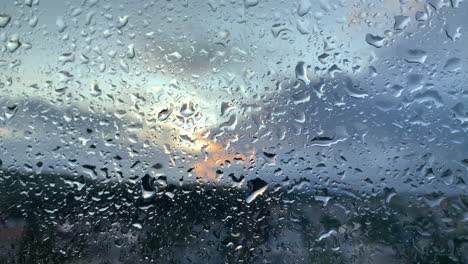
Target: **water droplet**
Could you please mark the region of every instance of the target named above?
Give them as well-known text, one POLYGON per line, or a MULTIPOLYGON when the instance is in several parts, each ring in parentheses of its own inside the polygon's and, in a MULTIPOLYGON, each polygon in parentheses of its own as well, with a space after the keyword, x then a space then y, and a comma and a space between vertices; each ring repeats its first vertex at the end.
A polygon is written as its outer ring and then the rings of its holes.
POLYGON ((408 50, 406 55, 405 56, 404 60, 410 63, 417 63, 424 64, 427 58, 427 54, 424 50, 416 49, 412 49, 408 50))
POLYGON ((154 187, 155 180, 154 178, 147 174, 141 179, 142 185, 141 184, 142 192, 142 196, 144 199, 148 199, 153 197, 156 194, 157 190, 155 190, 155 185, 154 187))
POLYGON ((296 23, 296 27, 299 32, 304 35, 308 34, 310 33, 309 28, 310 27, 308 23, 306 21, 298 20, 296 23))
POLYGON ((384 46, 385 42, 385 38, 383 37, 378 36, 370 34, 366 34, 366 38, 365 39, 367 43, 377 48, 380 48, 384 46))
POLYGON ((310 10, 312 6, 310 0, 301 0, 299 4, 298 10, 297 11, 298 15, 302 17, 303 16, 307 14, 310 10))
POLYGON ((166 60, 169 62, 175 62, 179 61, 182 57, 182 55, 178 52, 175 52, 171 53, 166 56, 166 60))
POLYGON ((99 87, 98 83, 96 82, 94 82, 90 89, 90 94, 94 96, 100 96, 102 92, 102 91, 99 87))
POLYGON ((455 8, 459 8, 461 2, 465 1, 463 0, 451 0, 452 7, 455 8))
POLYGON ((163 122, 163 121, 167 120, 170 115, 171 115, 172 111, 172 105, 171 107, 167 109, 163 109, 163 110, 159 112, 158 116, 158 120, 163 122))
POLYGON ((258 5, 260 0, 244 0, 244 4, 245 8, 253 7, 257 5, 258 5))
POLYGON ((421 22, 426 21, 428 18, 428 16, 426 12, 421 11, 417 11, 415 15, 415 17, 416 21, 421 22))
POLYGON ((13 105, 11 106, 7 106, 6 109, 8 111, 5 111, 5 118, 8 119, 12 119, 16 114, 18 110, 18 105, 13 105))
POLYGON ((419 90, 423 87, 424 75, 418 74, 409 74, 407 78, 407 85, 410 92, 411 93, 415 92, 419 90))
POLYGON ((118 17, 117 26, 115 26, 119 29, 121 29, 127 25, 129 20, 129 16, 120 16, 118 17))
POLYGON ((246 199, 246 202, 249 203, 253 202, 257 197, 261 195, 268 189, 268 185, 265 181, 258 178, 251 180, 248 183, 249 191, 250 189, 251 193, 246 199))
POLYGON ((30 27, 34 27, 36 26, 38 22, 38 17, 36 16, 34 16, 29 19, 28 24, 30 27))
POLYGON ((323 234, 318 238, 315 240, 318 242, 329 237, 337 235, 337 231, 335 230, 330 230, 330 231, 324 234, 323 234))
POLYGON ((143 228, 141 224, 137 223, 133 223, 132 226, 139 230, 141 230, 143 228))
POLYGON ((237 117, 236 115, 231 115, 228 121, 221 124, 220 129, 228 130, 231 131, 235 130, 236 127, 238 122, 237 117))
POLYGON ((461 59, 459 58, 451 58, 449 59, 448 59, 444 67, 444 70, 448 71, 453 72, 460 70, 462 68, 461 63, 461 59))
POLYGON ((60 55, 58 59, 62 64, 63 65, 67 63, 68 62, 72 62, 76 59, 75 58, 74 54, 70 53, 65 53, 61 55, 60 55))
POLYGON ((189 117, 195 113, 195 110, 194 105, 192 101, 191 101, 182 105, 180 112, 182 115, 183 116, 187 118, 188 117, 189 117))
POLYGON ((8 51, 12 53, 13 52, 17 50, 21 45, 20 40, 19 42, 19 37, 16 35, 15 35, 8 41, 6 46, 8 51))
POLYGON ((349 96, 350 96, 354 98, 365 98, 369 96, 369 94, 359 85, 354 84, 352 80, 348 79, 344 82, 346 82, 345 89, 349 96))
POLYGON ((135 56, 135 46, 134 44, 130 44, 127 48, 127 56, 129 59, 133 59, 135 56))
POLYGON ((443 105, 443 100, 441 96, 437 91, 432 90, 428 90, 421 93, 415 95, 414 100, 415 102, 420 103, 428 102, 432 102, 438 107, 444 106, 443 105))
POLYGON ((121 59, 119 61, 120 68, 126 73, 128 73, 130 69, 128 64, 125 60, 121 59))
POLYGON ((310 84, 310 80, 308 78, 307 73, 307 69, 304 62, 303 61, 299 61, 296 66, 295 69, 296 79, 303 82, 304 84, 308 85, 310 84))
POLYGON ((296 105, 308 102, 310 101, 310 94, 309 94, 305 92, 301 92, 293 95, 294 104, 296 105))
POLYGON ((461 37, 461 31, 462 27, 460 26, 452 26, 452 24, 449 24, 445 29, 446 35, 453 41, 455 41, 461 37))
POLYGON ((279 24, 274 24, 271 29, 271 31, 274 37, 276 38, 283 32, 291 31, 287 26, 285 23, 277 23, 279 24))
POLYGON ((173 199, 175 196, 176 195, 172 192, 165 192, 164 195, 165 195, 171 199, 173 199))
POLYGON ((61 33, 65 31, 65 30, 68 26, 66 25, 64 20, 62 16, 58 16, 60 17, 57 17, 56 21, 56 25, 59 33, 61 33))
POLYGON ((396 30, 403 30, 408 26, 411 21, 411 18, 408 16, 395 16, 394 19, 395 19, 394 28, 396 30))
POLYGON ((375 104, 377 107, 378 108, 383 111, 388 111, 394 108, 397 103, 397 102, 394 98, 390 97, 383 96, 378 98, 377 97, 375 104))
POLYGON ((5 27, 7 26, 11 19, 12 18, 8 15, 2 14, 0 14, 0 27, 4 28, 5 27))
POLYGON ((466 111, 465 109, 465 105, 462 103, 457 103, 452 109, 455 114, 456 119, 457 119, 463 123, 468 122, 468 108, 466 111))
POLYGON ((235 106, 231 103, 227 102, 223 102, 221 105, 221 116, 223 116, 228 112, 230 112, 228 111, 234 107, 235 106))

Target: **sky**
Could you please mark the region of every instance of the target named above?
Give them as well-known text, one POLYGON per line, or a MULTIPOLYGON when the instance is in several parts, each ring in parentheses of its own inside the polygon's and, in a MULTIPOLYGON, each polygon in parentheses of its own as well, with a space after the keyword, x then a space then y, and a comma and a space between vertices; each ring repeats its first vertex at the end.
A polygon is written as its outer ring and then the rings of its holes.
POLYGON ((261 1, 154 1, 143 4, 139 1, 106 1, 100 0, 64 1, 40 0, 27 5, 20 1, 0 2, 0 13, 10 21, 0 29, 0 158, 2 168, 34 172, 53 172, 122 181, 139 179, 148 173, 154 177, 166 176, 170 182, 181 184, 196 182, 245 187, 248 179, 261 178, 273 185, 288 189, 326 186, 365 191, 393 188, 402 192, 427 192, 466 193, 468 147, 468 91, 466 86, 468 49, 465 14, 468 9, 466 3, 435 1, 261 1))

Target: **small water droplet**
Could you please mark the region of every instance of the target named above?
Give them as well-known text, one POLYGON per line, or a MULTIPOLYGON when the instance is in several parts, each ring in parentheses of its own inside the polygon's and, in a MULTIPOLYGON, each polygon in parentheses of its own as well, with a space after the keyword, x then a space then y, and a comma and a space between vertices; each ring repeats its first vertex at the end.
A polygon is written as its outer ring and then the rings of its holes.
POLYGON ((172 105, 170 108, 164 109, 163 110, 159 112, 158 116, 158 120, 162 122, 167 120, 170 115, 171 115, 172 111, 172 105))
POLYGON ((244 4, 245 8, 253 7, 257 5, 258 5, 260 0, 244 0, 244 4))
POLYGON ((120 29, 121 29, 127 25, 129 20, 129 16, 120 16, 118 17, 117 28, 120 29))
POLYGON ((127 48, 127 56, 129 59, 133 59, 135 56, 135 50, 134 46, 135 48, 134 44, 130 44, 127 48))
POLYGON ((36 26, 38 22, 38 17, 36 16, 34 16, 29 19, 28 24, 30 27, 34 27, 36 26))
POLYGON ((301 81, 305 84, 308 85, 310 84, 310 80, 308 78, 307 73, 307 69, 304 62, 303 61, 299 61, 296 66, 295 68, 295 72, 297 80, 301 81))
POLYGON ((60 17, 57 17, 56 21, 56 25, 58 29, 59 34, 60 33, 64 32, 67 27, 68 27, 65 23, 63 17, 59 16, 60 17))
POLYGON ((67 63, 68 62, 72 62, 76 59, 75 58, 74 54, 70 53, 65 53, 61 55, 60 55, 58 59, 62 64, 63 65, 67 63))
POLYGON ((175 52, 171 53, 166 56, 166 60, 169 62, 175 62, 179 61, 182 57, 182 55, 178 52, 175 52))
POLYGON ((18 49, 21 45, 21 44, 18 38, 16 37, 11 37, 13 38, 8 41, 6 46, 8 51, 12 53, 18 49))

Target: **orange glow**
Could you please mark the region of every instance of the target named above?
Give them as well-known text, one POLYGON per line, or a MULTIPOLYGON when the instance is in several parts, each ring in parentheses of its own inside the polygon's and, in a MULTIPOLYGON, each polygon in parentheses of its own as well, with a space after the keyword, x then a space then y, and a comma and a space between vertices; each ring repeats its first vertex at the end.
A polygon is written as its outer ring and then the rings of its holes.
POLYGON ((257 150, 253 149, 246 151, 249 156, 236 152, 231 146, 227 151, 222 144, 208 140, 209 139, 200 138, 196 140, 201 144, 205 146, 204 151, 206 155, 204 160, 200 162, 196 162, 193 166, 195 172, 198 178, 204 179, 217 180, 221 180, 216 177, 216 171, 219 166, 225 165, 226 162, 231 162, 237 160, 241 161, 245 164, 248 164, 256 159, 255 155, 257 150))

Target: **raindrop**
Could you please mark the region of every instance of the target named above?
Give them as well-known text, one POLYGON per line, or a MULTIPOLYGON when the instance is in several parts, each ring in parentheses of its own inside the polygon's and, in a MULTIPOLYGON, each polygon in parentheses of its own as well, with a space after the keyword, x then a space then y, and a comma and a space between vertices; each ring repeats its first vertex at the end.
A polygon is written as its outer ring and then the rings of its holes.
POLYGON ((127 48, 127 56, 129 59, 133 59, 135 56, 135 46, 134 44, 130 44, 127 48))
POLYGON ((462 68, 461 65, 461 59, 459 58, 452 58, 448 59, 444 67, 444 70, 452 72, 460 70, 462 68))
POLYGON ((417 11, 415 15, 415 17, 416 21, 421 22, 426 21, 428 18, 428 16, 426 12, 421 11, 417 11))
POLYGON ((228 130, 232 131, 235 130, 236 127, 238 123, 237 116, 235 115, 231 115, 228 121, 221 124, 220 129, 228 130))
POLYGON ((148 199, 153 197, 157 191, 154 186, 155 180, 154 178, 147 174, 141 179, 142 184, 141 189, 142 187, 142 196, 144 199, 148 199))
POLYGON ((182 115, 183 116, 187 118, 188 117, 189 117, 195 113, 195 110, 194 105, 192 101, 191 101, 182 105, 180 112, 182 115))
POLYGON ((445 29, 446 35, 453 41, 455 41, 461 37, 461 31, 462 27, 460 26, 453 26, 449 24, 445 29))
POLYGON ((406 55, 405 56, 404 60, 410 63, 417 63, 424 64, 427 58, 427 54, 424 50, 416 49, 412 49, 408 50, 406 55))
POLYGON ((119 16, 118 19, 117 24, 117 28, 120 29, 121 29, 127 25, 129 20, 129 16, 119 16))
POLYGON ((346 91, 348 94, 350 96, 354 98, 365 98, 369 96, 369 95, 360 85, 354 84, 352 80, 348 79, 347 81, 346 79, 346 85, 344 86, 346 91))
POLYGON ((30 18, 28 24, 30 25, 28 26, 34 27, 36 26, 38 22, 38 17, 36 16, 34 16, 30 18))
POLYGON ((102 92, 102 91, 99 87, 98 83, 96 82, 94 82, 91 87, 90 90, 90 94, 94 96, 100 96, 102 92))
POLYGON ((56 25, 59 33, 61 33, 65 31, 65 30, 68 26, 66 25, 64 20, 62 16, 58 16, 60 17, 57 17, 56 21, 56 25))
POLYGON ((175 52, 171 53, 166 56, 166 60, 169 62, 175 62, 179 61, 182 57, 182 55, 178 52, 175 52))
POLYGON ((404 30, 409 24, 411 20, 412 19, 408 16, 397 16, 393 19, 395 19, 394 28, 396 30, 404 30))
POLYGON ((76 59, 75 58, 74 54, 70 53, 65 53, 61 55, 60 55, 58 59, 62 64, 63 65, 67 63, 68 62, 72 62, 76 59))
POLYGON ((299 4, 298 11, 297 10, 298 15, 302 17, 303 16, 307 14, 310 10, 312 6, 310 0, 301 0, 299 4))
POLYGON ((7 26, 11 19, 12 18, 8 15, 2 14, 0 14, 0 27, 4 28, 5 27, 7 26))
POLYGON ((274 24, 271 29, 271 31, 274 37, 276 38, 283 32, 290 31, 290 29, 285 25, 287 24, 281 23, 277 23, 279 24, 274 24))
POLYGON ((13 52, 17 50, 21 45, 18 35, 13 35, 11 39, 7 42, 7 50, 12 53, 13 52))
POLYGON ((367 43, 377 48, 380 48, 384 46, 385 42, 385 38, 383 37, 377 36, 370 34, 366 34, 366 38, 365 39, 367 43))
POLYGON ((250 191, 250 195, 246 198, 246 202, 248 203, 252 203, 256 198, 264 193, 268 188, 268 184, 264 180, 258 178, 248 181, 248 186, 250 191))
POLYGON ((13 105, 11 106, 7 106, 7 112, 6 110, 5 115, 6 119, 12 119, 16 114, 18 110, 18 106, 17 105, 13 105))
POLYGON ((419 90, 423 87, 424 75, 418 74, 409 74, 407 78, 407 82, 408 88, 410 92, 411 93, 415 92, 419 90))
POLYGON ((245 8, 253 7, 259 4, 260 0, 244 0, 244 4, 245 8))
POLYGON ((158 120, 164 122, 162 121, 166 121, 171 114, 172 112, 172 105, 171 108, 163 109, 163 110, 159 112, 158 116, 158 120))
POLYGON ((121 68, 124 72, 128 73, 130 69, 130 67, 126 61, 122 59, 120 59, 119 62, 119 64, 121 68))
POLYGON ((310 80, 308 78, 307 73, 307 69, 304 62, 303 61, 299 61, 301 62, 298 62, 295 68, 296 79, 303 82, 304 84, 308 85, 310 84, 310 80))
POLYGON ((457 103, 452 109, 455 114, 456 119, 457 119, 463 123, 468 122, 468 109, 465 110, 465 105, 462 103, 457 103))
POLYGON ((221 116, 223 116, 228 112, 230 112, 228 111, 234 107, 235 106, 231 103, 227 102, 223 102, 221 105, 221 116))

